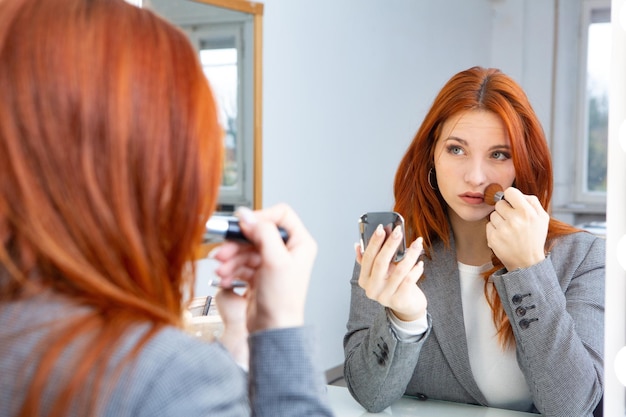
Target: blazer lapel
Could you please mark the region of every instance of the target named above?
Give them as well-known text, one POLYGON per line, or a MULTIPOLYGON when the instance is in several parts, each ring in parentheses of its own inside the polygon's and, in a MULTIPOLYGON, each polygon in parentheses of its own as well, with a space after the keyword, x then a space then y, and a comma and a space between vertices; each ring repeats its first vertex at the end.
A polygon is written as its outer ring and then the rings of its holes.
POLYGON ((475 399, 479 404, 486 405, 486 400, 476 383, 473 377, 469 360, 467 342, 464 323, 458 266, 454 249, 454 242, 450 241, 452 248, 445 248, 441 241, 437 241, 433 246, 433 259, 424 258, 425 268, 425 276, 420 285, 428 299, 428 311, 432 318, 432 330, 435 334, 442 350, 455 376, 459 382, 475 399))

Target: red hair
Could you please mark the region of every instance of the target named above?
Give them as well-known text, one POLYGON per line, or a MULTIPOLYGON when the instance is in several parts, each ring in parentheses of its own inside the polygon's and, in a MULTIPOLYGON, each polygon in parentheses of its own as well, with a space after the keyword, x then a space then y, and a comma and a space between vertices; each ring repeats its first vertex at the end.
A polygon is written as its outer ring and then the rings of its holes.
POLYGON ((117 0, 15 0, 0 2, 0 173, 0 229, 6 228, 8 235, 0 248, 0 300, 16 299, 37 289, 49 289, 89 308, 90 315, 66 326, 46 348, 20 415, 37 415, 40 411, 40 395, 63 348, 80 337, 93 342, 77 358, 72 379, 51 409, 51 415, 62 415, 98 363, 109 354, 128 329, 140 322, 150 324, 152 331, 139 343, 134 352, 164 325, 182 326, 183 299, 193 292, 193 272, 188 266, 204 232, 204 225, 216 204, 222 161, 222 134, 213 97, 195 52, 183 33, 151 12, 117 0))
MULTIPOLYGON (((424 238, 425 251, 429 255, 434 241, 441 240, 446 247, 450 247, 450 227, 447 215, 447 206, 440 193, 429 184, 430 170, 434 168, 434 149, 444 123, 448 118, 467 110, 484 110, 492 112, 502 120, 510 138, 512 158, 515 169, 515 187, 525 194, 537 196, 545 210, 549 210, 553 186, 553 177, 550 152, 542 127, 524 91, 513 79, 496 69, 474 67, 454 75, 444 86, 437 96, 403 158, 396 173, 394 185, 395 209, 405 217, 407 240, 411 241, 420 236, 424 238)), ((491 307, 499 338, 503 345, 514 344, 514 338, 511 326, 496 291, 489 291, 486 282, 485 291, 491 307)), ((549 225, 546 252, 555 237, 579 230, 552 218, 549 225)), ((500 260, 493 257, 494 268, 485 274, 485 279, 503 266, 500 260)))

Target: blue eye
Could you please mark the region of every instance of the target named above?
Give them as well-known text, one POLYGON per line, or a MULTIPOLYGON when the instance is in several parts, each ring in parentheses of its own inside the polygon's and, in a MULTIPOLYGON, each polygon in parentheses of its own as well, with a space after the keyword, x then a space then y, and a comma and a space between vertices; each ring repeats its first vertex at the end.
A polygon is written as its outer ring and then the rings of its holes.
POLYGON ((501 160, 507 160, 511 157, 509 153, 501 151, 494 151, 492 155, 494 159, 501 160))
POLYGON ((462 147, 455 145, 449 145, 447 148, 448 153, 450 153, 454 155, 460 155, 464 154, 464 151, 462 147))

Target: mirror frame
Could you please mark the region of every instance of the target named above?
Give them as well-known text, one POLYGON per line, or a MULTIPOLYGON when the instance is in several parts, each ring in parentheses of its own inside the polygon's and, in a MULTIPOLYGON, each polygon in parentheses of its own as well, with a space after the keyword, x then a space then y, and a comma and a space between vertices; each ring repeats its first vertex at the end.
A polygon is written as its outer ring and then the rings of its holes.
POLYGON ((262 206, 262 51, 263 15, 264 5, 258 2, 239 0, 191 0, 197 3, 201 3, 245 13, 251 14, 253 18, 253 184, 252 209, 260 209, 262 206))

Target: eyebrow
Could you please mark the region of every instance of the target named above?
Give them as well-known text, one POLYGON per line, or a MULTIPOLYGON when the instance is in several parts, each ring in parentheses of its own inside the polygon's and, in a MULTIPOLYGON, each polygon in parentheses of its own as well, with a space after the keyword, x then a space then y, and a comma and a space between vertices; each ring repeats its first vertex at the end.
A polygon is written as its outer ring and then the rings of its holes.
MULTIPOLYGON (((461 138, 454 136, 449 136, 448 138, 444 139, 444 142, 451 141, 456 141, 463 145, 468 146, 469 144, 467 141, 461 138)), ((497 150, 504 149, 509 150, 512 148, 508 145, 504 144, 498 144, 500 145, 495 145, 490 147, 489 150, 497 150)))

